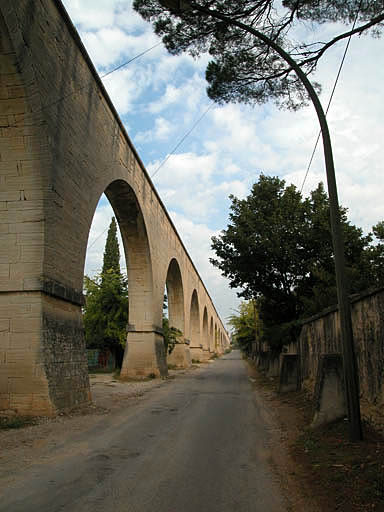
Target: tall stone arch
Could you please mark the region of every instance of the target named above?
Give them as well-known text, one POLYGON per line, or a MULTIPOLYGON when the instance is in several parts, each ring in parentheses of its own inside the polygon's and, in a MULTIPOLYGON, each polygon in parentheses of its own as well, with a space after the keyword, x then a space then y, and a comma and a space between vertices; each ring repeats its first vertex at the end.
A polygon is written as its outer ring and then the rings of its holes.
POLYGON ((209 340, 209 348, 211 353, 214 353, 215 351, 214 338, 214 329, 213 318, 211 315, 210 321, 209 340))
POLYGON ((214 342, 215 352, 219 353, 218 338, 218 327, 216 322, 215 321, 214 332, 214 342))
POLYGON ((205 305, 203 313, 202 334, 202 339, 203 359, 204 361, 208 360, 210 356, 209 351, 209 336, 208 319, 208 315, 207 308, 205 305))
POLYGON ((125 254, 127 267, 129 298, 129 310, 127 330, 127 340, 121 373, 121 377, 145 377, 151 374, 166 376, 167 371, 161 324, 156 326, 156 320, 154 316, 152 266, 150 245, 143 212, 135 193, 131 186, 125 180, 115 180, 106 188, 105 193, 113 209, 120 228, 125 254))
POLYGON ((174 327, 181 331, 182 335, 179 340, 179 344, 176 344, 171 354, 166 357, 169 364, 184 368, 191 366, 191 360, 189 348, 185 341, 185 329, 184 306, 184 290, 181 272, 179 264, 174 257, 169 264, 166 279, 166 286, 168 302, 168 310, 169 326, 174 327))
POLYGON ((197 292, 195 288, 192 294, 190 305, 190 351, 192 360, 196 360, 203 361, 203 355, 201 335, 200 326, 200 317, 199 302, 197 292))

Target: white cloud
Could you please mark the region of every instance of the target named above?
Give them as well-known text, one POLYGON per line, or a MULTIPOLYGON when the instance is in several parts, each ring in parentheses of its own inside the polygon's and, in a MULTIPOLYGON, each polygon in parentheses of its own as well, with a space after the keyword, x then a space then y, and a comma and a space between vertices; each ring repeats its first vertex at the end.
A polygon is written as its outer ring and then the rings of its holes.
MULTIPOLYGON (((148 110, 153 114, 159 113, 171 106, 178 105, 182 105, 184 110, 191 110, 195 114, 197 108, 205 95, 205 91, 206 83, 204 79, 196 73, 191 78, 186 81, 180 86, 177 87, 172 84, 167 84, 164 94, 157 100, 149 104, 148 110)), ((168 79, 169 77, 169 69, 168 71, 168 79)))
POLYGON ((70 15, 74 23, 86 29, 93 29, 93 30, 113 25, 115 17, 115 10, 120 0, 64 0, 64 4, 70 15))
POLYGON ((162 117, 155 118, 155 125, 153 130, 146 131, 142 132, 138 132, 135 136, 134 140, 138 143, 145 142, 150 142, 154 140, 167 140, 169 136, 173 131, 173 127, 171 123, 166 119, 162 117))

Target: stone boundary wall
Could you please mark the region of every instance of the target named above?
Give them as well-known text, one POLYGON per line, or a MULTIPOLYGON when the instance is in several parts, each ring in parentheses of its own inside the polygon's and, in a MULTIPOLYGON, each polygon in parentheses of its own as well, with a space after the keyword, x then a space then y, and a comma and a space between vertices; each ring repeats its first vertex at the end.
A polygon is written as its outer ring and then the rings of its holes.
MULTIPOLYGON (((372 407, 378 411, 383 410, 384 402, 384 288, 367 291, 367 292, 351 298, 351 310, 355 349, 359 371, 360 391, 364 414, 375 415, 372 407)), ((333 307, 305 321, 301 332, 298 345, 301 361, 301 367, 303 386, 313 392, 314 390, 319 361, 321 354, 342 353, 339 315, 337 307, 333 307)))

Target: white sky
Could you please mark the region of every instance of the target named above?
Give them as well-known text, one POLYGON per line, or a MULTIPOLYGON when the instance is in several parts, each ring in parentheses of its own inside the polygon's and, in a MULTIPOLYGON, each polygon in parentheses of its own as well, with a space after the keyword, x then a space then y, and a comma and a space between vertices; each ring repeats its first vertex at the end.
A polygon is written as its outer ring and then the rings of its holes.
MULTIPOLYGON (((260 173, 280 176, 300 189, 318 131, 318 125, 312 106, 295 113, 281 111, 271 104, 252 108, 241 105, 214 106, 154 178, 154 182, 224 321, 240 303, 234 292, 207 259, 211 256, 210 237, 227 227, 230 194, 245 198, 260 173)), ((363 36, 352 40, 328 117, 333 146, 340 202, 349 209, 350 220, 367 231, 384 217, 382 169, 384 104, 383 100, 384 72, 383 60, 384 40, 363 36)), ((107 77, 103 81, 143 162, 151 175, 181 138, 209 106, 204 75, 207 58, 195 60, 186 55, 172 57, 160 45, 121 70, 107 77)), ((131 0, 63 0, 98 71, 101 75, 159 42, 150 26, 131 10, 131 0)), ((105 200, 101 200, 95 215, 89 239, 86 272, 91 274, 101 269, 106 233, 93 243, 109 224, 112 212, 105 200)), ((319 68, 315 79, 323 84, 322 103, 326 105, 344 49, 345 41, 328 53, 319 68)), ((305 194, 326 178, 320 143, 304 189, 305 194)), ((324 38, 338 30, 336 26, 323 25, 316 37, 324 38)))

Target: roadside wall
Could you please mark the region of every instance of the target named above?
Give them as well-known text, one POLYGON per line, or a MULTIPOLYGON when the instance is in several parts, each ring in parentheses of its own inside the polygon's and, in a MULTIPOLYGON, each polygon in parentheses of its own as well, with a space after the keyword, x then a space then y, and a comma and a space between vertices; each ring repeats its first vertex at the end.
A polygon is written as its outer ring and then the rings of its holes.
MULTIPOLYGON (((359 371, 360 383, 360 390, 362 399, 363 411, 367 416, 377 416, 384 405, 384 288, 367 292, 352 299, 351 307, 355 349, 359 371)), ((340 333, 339 313, 335 307, 307 320, 303 325, 299 341, 299 351, 301 359, 301 366, 303 385, 313 393, 320 354, 342 352, 340 333)), ((384 423, 384 416, 379 423, 384 423)))

